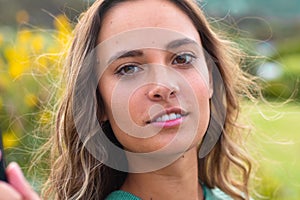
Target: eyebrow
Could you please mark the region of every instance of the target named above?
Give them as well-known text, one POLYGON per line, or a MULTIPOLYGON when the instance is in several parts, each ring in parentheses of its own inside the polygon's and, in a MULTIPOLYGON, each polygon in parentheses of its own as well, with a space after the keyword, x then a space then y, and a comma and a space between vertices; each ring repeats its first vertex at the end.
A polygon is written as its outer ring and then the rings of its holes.
POLYGON ((166 48, 167 50, 171 49, 175 49, 181 46, 185 45, 192 44, 196 45, 197 43, 197 42, 191 39, 187 38, 182 38, 184 39, 180 39, 172 41, 168 44, 167 44, 166 48))
POLYGON ((134 57, 140 57, 144 55, 144 53, 140 50, 134 50, 128 51, 124 50, 126 51, 121 51, 117 53, 110 58, 108 63, 111 63, 115 60, 123 58, 134 57))
MULTIPOLYGON (((141 50, 131 50, 129 51, 126 50, 118 52, 111 57, 108 62, 108 63, 112 63, 114 60, 123 59, 121 58, 136 57, 140 57, 144 55, 143 51, 141 50)), ((166 50, 176 49, 177 48, 184 45, 193 44, 198 44, 195 41, 187 38, 182 38, 184 39, 179 39, 172 41, 166 45, 166 50)))

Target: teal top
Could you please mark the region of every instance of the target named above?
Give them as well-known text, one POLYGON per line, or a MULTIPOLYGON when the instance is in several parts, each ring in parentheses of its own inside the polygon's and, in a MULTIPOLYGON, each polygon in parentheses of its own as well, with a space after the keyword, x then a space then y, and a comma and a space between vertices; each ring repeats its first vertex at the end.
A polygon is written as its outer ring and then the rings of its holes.
MULTIPOLYGON (((218 188, 212 189, 210 189, 202 185, 204 197, 205 200, 232 200, 232 198, 219 189, 218 188)), ((142 199, 128 192, 127 192, 120 190, 118 190, 113 192, 104 200, 142 200, 142 199)))

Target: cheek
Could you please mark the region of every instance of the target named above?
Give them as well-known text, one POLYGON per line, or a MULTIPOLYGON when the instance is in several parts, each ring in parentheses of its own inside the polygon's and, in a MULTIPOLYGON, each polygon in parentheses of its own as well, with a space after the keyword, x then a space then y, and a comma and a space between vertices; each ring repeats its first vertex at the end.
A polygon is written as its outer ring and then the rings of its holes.
POLYGON ((205 133, 207 129, 210 117, 210 90, 206 80, 204 80, 201 76, 196 74, 197 75, 190 76, 188 80, 193 93, 195 98, 196 98, 197 103, 194 102, 192 105, 190 102, 191 106, 191 110, 193 110, 193 117, 195 121, 193 122, 198 124, 198 140, 200 136, 202 138, 205 133))
POLYGON ((129 113, 131 118, 134 122, 139 123, 138 121, 141 121, 141 118, 144 117, 145 113, 146 110, 147 112, 147 102, 145 101, 145 97, 146 97, 142 90, 143 89, 140 89, 131 94, 128 101, 128 105, 124 105, 124 106, 128 106, 129 110, 129 113))
POLYGON ((121 85, 117 86, 115 87, 106 88, 103 99, 105 99, 106 110, 109 115, 110 120, 114 120, 122 124, 123 122, 128 124, 133 123, 137 125, 142 125, 143 120, 146 116, 147 106, 149 106, 145 100, 146 97, 144 93, 142 88, 133 89, 129 87, 124 87, 121 85))
POLYGON ((210 91, 209 78, 208 72, 206 69, 204 72, 200 72, 202 71, 198 69, 199 70, 193 70, 192 73, 188 74, 188 78, 186 79, 189 83, 189 84, 195 93, 196 94, 201 94, 201 99, 205 99, 209 98, 210 91))
POLYGON ((193 100, 190 100, 189 104, 192 104, 193 108, 194 111, 198 110, 202 115, 208 114, 209 110, 210 90, 209 84, 208 82, 208 78, 203 76, 204 75, 200 74, 195 70, 188 74, 186 76, 187 85, 189 85, 184 89, 187 90, 182 92, 188 94, 191 96, 193 96, 193 100))

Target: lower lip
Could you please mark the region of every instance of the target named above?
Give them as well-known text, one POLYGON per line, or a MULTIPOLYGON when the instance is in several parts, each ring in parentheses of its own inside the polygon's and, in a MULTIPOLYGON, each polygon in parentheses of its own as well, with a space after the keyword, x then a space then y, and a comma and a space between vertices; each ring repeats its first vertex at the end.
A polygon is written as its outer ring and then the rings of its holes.
POLYGON ((181 124, 183 120, 183 117, 177 119, 161 122, 153 122, 152 124, 159 127, 163 127, 164 128, 177 126, 181 124))

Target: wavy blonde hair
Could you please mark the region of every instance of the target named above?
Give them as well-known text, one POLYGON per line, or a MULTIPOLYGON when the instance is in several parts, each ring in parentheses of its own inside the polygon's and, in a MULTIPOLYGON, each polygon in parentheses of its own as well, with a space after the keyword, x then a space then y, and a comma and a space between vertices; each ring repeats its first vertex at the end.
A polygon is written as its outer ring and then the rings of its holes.
MULTIPOLYGON (((54 134, 43 148, 45 152, 50 152, 50 172, 49 177, 43 188, 42 193, 44 199, 104 199, 109 193, 120 188, 126 177, 127 173, 112 169, 93 157, 85 147, 86 142, 81 140, 76 130, 73 114, 74 98, 74 91, 77 83, 92 85, 89 81, 94 72, 93 65, 85 65, 85 60, 97 45, 97 40, 104 15, 114 6, 127 0, 97 0, 81 17, 74 31, 74 36, 65 64, 66 73, 64 74, 65 88, 57 114, 54 134)), ((240 66, 243 60, 243 56, 234 43, 222 37, 213 30, 197 3, 191 0, 170 0, 186 13, 190 17, 199 33, 203 47, 212 59, 208 63, 216 66, 223 79, 224 85, 223 98, 219 99, 219 104, 225 101, 226 117, 220 138, 209 154, 198 161, 199 167, 199 180, 210 188, 217 187, 235 199, 249 199, 249 180, 252 167, 249 155, 245 149, 243 133, 244 129, 237 124, 237 120, 240 108, 239 104, 240 98, 245 96, 252 97, 250 90, 254 88, 254 84, 250 77, 241 70, 240 66)), ((101 120, 104 114, 104 108, 98 88, 93 88, 89 94, 94 101, 91 105, 82 104, 85 109, 90 110, 97 106, 97 117, 101 120)), ((214 95, 219 90, 218 85, 214 83, 214 95)), ((79 118, 84 123, 88 123, 90 119, 79 118)), ((104 157, 109 153, 103 148, 102 156, 104 157)), ((87 130, 89 136, 92 130, 87 130)), ((217 108, 219 105, 211 105, 217 108)))

